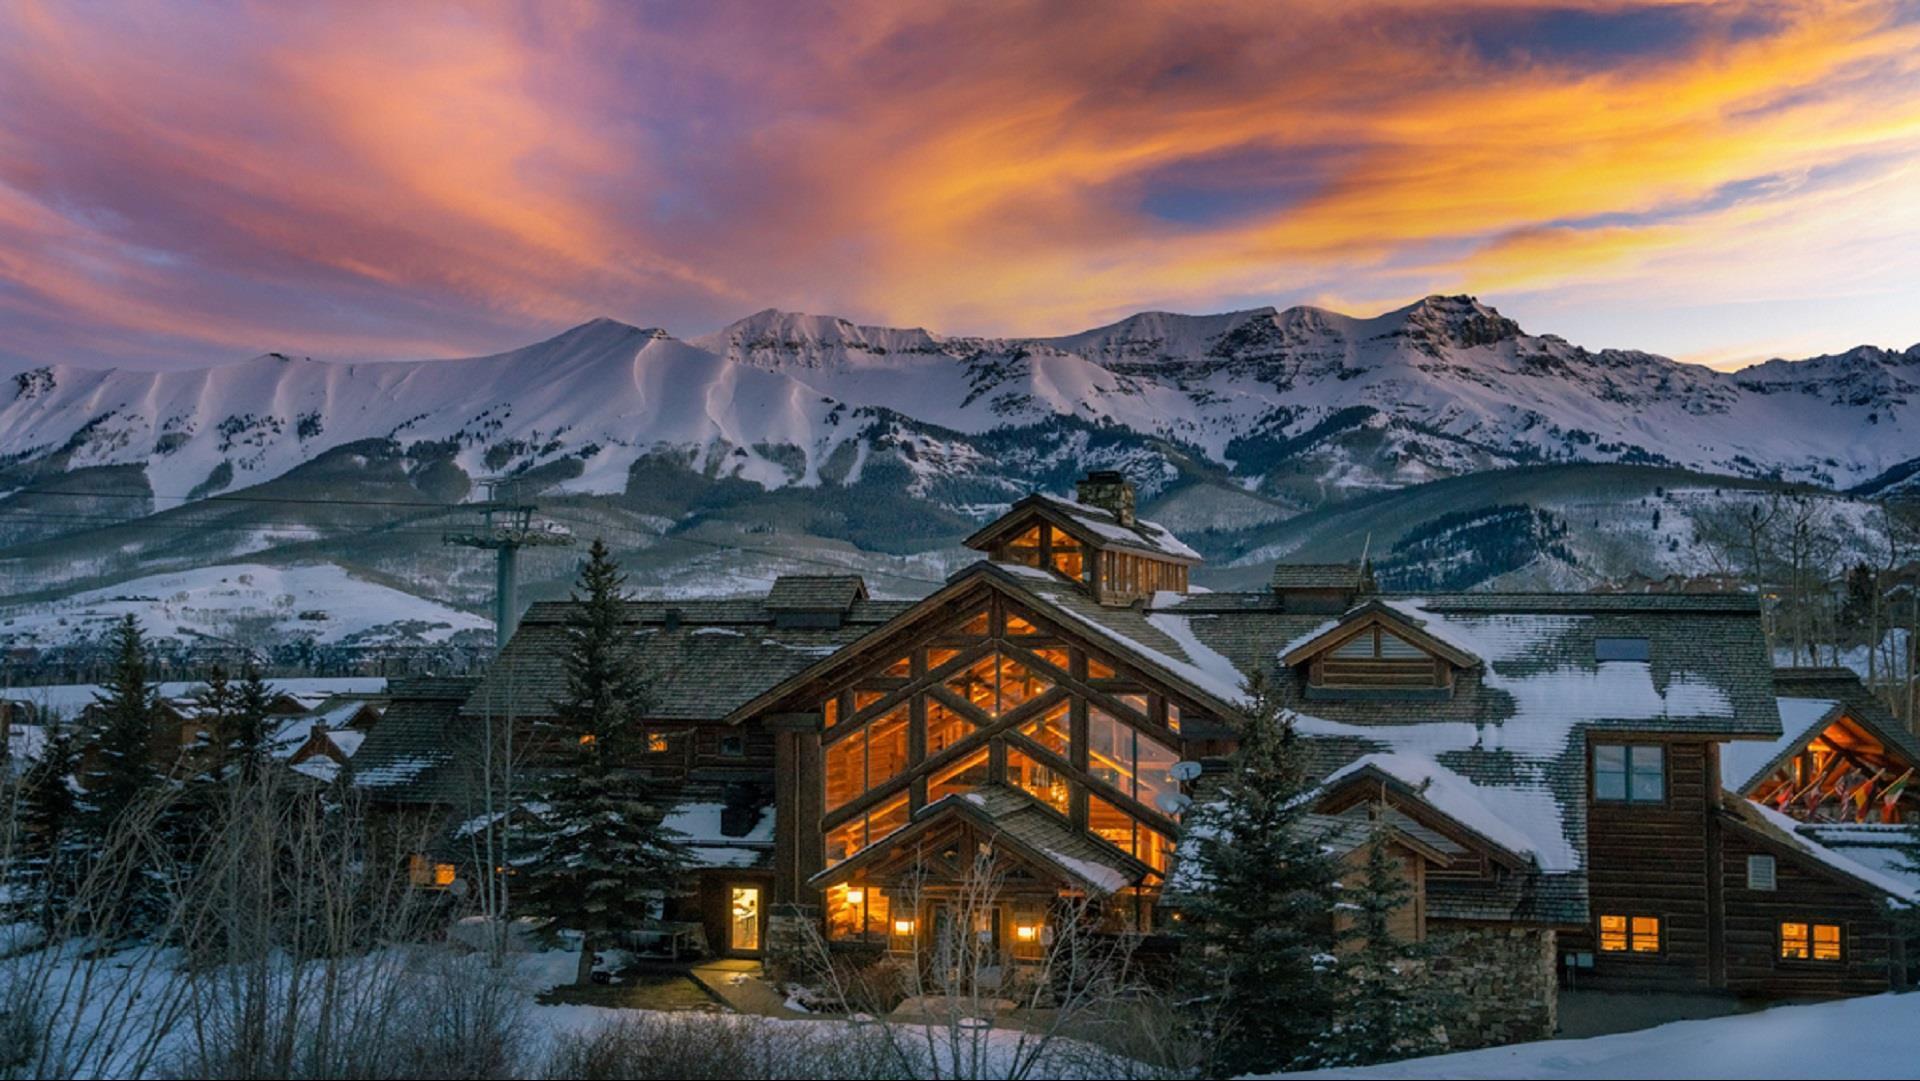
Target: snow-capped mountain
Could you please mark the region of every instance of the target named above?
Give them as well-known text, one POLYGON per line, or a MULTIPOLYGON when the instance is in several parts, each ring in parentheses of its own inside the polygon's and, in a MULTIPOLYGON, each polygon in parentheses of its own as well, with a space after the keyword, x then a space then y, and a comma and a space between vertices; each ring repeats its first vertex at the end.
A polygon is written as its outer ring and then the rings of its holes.
POLYGON ((664 454, 700 474, 737 477, 767 487, 855 482, 875 453, 899 460, 930 495, 946 480, 1004 487, 988 444, 1024 430, 1028 445, 1085 448, 1089 432, 1108 432, 1122 456, 1181 457, 1231 474, 1243 487, 1285 497, 1303 477, 1327 497, 1527 461, 1630 461, 1847 487, 1868 483, 1920 457, 1920 432, 1908 402, 1920 384, 1920 345, 1899 354, 1875 348, 1724 373, 1639 352, 1583 349, 1554 336, 1534 336, 1471 297, 1435 297, 1368 320, 1308 307, 1196 316, 1152 312, 1063 338, 970 339, 767 310, 693 342, 602 318, 515 351, 475 359, 347 365, 273 355, 195 371, 155 373, 51 366, 8 372, 0 391, 0 482, 10 489, 56 472, 95 466, 142 466, 154 491, 169 496, 238 488, 279 475, 327 449, 367 439, 440 443, 469 477, 539 469, 559 491, 619 493, 635 461, 664 454))

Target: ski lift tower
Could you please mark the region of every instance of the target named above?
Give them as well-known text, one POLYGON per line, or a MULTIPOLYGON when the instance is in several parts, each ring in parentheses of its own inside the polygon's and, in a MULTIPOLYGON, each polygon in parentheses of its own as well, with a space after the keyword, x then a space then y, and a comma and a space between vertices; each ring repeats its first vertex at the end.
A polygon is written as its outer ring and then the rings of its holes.
POLYGON ((496 557, 495 617, 496 633, 496 654, 503 648, 517 627, 518 611, 516 592, 518 551, 524 547, 551 546, 570 546, 575 542, 571 534, 551 523, 534 521, 535 505, 499 499, 503 490, 511 491, 508 480, 496 478, 483 480, 488 492, 487 500, 470 506, 481 514, 481 523, 477 531, 443 534, 443 544, 493 550, 496 557))

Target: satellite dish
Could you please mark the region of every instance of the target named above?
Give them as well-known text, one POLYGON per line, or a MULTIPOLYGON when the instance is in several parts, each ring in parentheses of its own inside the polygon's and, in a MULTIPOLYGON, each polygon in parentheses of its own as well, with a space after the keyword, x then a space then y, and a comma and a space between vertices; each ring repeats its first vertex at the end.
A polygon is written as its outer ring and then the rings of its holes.
POLYGON ((1202 763, 1193 761, 1182 761, 1174 764, 1169 771, 1170 776, 1176 780, 1184 783, 1198 778, 1203 772, 1204 768, 1202 763))
POLYGON ((1155 799, 1155 804, 1158 809, 1171 816, 1178 816, 1191 806, 1193 802, 1191 798, 1183 794, 1175 792, 1165 792, 1158 795, 1155 799))
POLYGON ((448 893, 455 898, 464 898, 470 889, 466 880, 462 878, 456 878, 446 886, 448 893))

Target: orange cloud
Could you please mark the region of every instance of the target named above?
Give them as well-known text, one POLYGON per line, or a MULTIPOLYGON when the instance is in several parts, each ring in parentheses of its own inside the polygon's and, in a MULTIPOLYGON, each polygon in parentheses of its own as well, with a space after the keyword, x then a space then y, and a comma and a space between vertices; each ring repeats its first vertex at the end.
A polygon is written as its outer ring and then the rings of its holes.
POLYGON ((1876 334, 1920 334, 1860 298, 1919 285, 1920 21, 1898 3, 1377 2, 1090 5, 845 2, 822 7, 545 4, 393 5, 324 10, 254 4, 100 11, 20 1, 0 6, 0 317, 15 328, 13 355, 70 347, 83 356, 206 357, 268 346, 356 355, 488 348, 602 312, 692 332, 766 303, 960 330, 1059 333, 1144 306, 1217 307, 1331 298, 1370 308, 1438 290, 1476 289, 1661 347, 1658 307, 1682 292, 1714 310, 1673 325, 1671 349, 1707 355, 1748 337, 1737 307, 1754 294, 1828 298, 1833 349, 1876 334), (1604 318, 1600 305, 1644 313, 1642 325, 1604 318))

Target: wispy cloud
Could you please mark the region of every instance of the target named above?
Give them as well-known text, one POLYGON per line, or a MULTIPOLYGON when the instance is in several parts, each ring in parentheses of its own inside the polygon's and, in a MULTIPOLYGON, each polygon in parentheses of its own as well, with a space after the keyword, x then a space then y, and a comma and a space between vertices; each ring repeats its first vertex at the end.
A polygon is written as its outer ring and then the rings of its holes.
POLYGON ((1552 3, 1032 4, 633 5, 507 4, 91 6, 17 1, 0 7, 0 357, 202 363, 271 347, 353 356, 448 354, 504 345, 600 313, 695 332, 765 303, 958 330, 1058 333, 1144 307, 1208 308, 1308 300, 1368 308, 1465 288, 1577 339, 1721 358, 1756 351, 1754 300, 1803 300, 1801 319, 1765 339, 1813 349, 1920 337, 1920 322, 1873 298, 1920 289, 1920 21, 1911 2, 1552 3))

